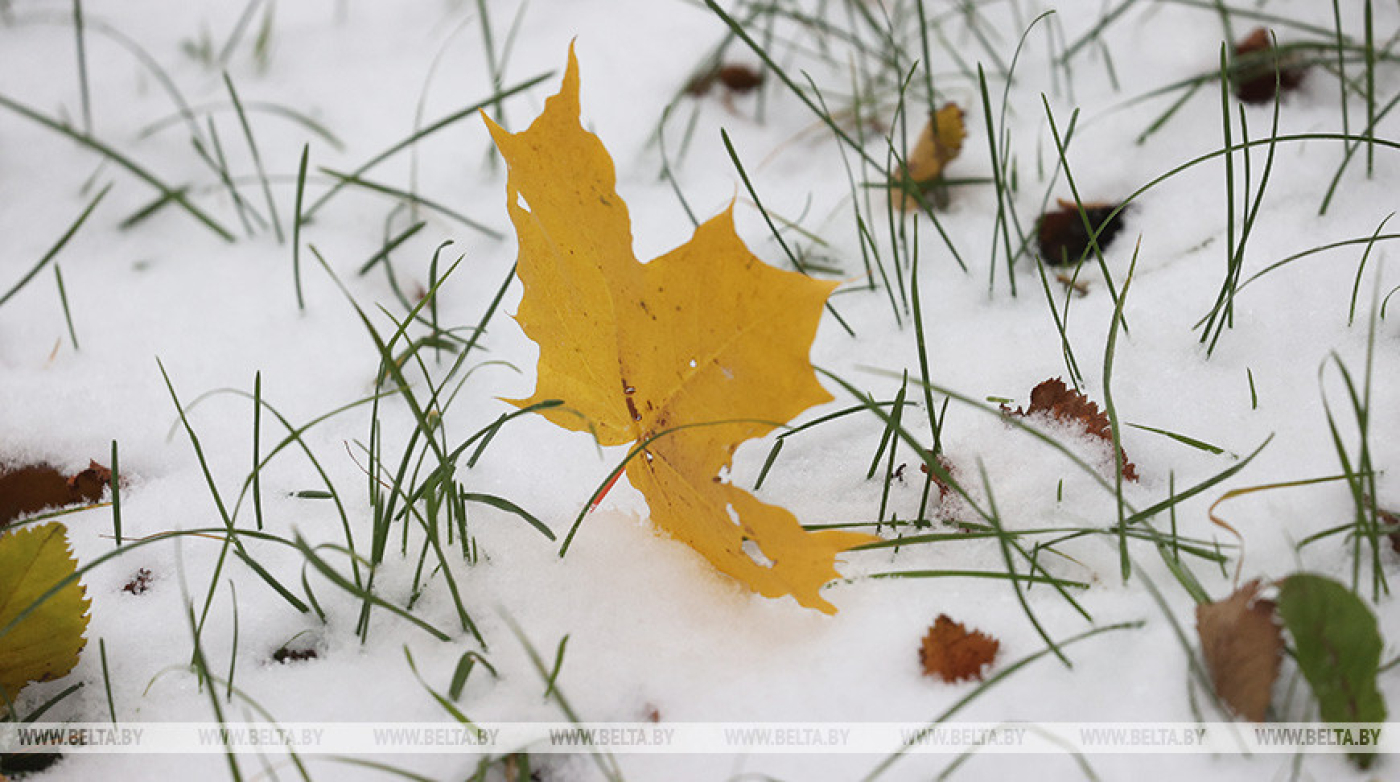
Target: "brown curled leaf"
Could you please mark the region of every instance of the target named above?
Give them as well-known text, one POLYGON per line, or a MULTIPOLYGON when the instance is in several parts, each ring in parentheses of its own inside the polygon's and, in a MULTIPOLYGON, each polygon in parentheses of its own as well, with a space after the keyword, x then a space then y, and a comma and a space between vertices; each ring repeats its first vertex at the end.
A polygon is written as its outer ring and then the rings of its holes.
POLYGON ((1259 27, 1237 42, 1234 48, 1230 81, 1236 95, 1243 103, 1256 104, 1272 102, 1281 92, 1286 93, 1297 89, 1305 76, 1306 69, 1297 63, 1297 58, 1288 54, 1280 54, 1266 28, 1259 27))
POLYGON ((1258 579, 1241 586, 1230 598, 1213 603, 1199 605, 1196 609, 1197 627, 1204 659, 1217 695, 1234 713, 1254 722, 1263 722, 1271 700, 1272 688, 1279 671, 1283 641, 1280 627, 1275 622, 1275 602, 1258 598, 1260 587, 1258 579))
MULTIPOLYGON (((1007 415, 1024 417, 1043 414, 1057 421, 1071 423, 1078 426, 1086 433, 1111 444, 1113 440, 1111 426, 1107 414, 1080 392, 1070 388, 1059 377, 1039 383, 1032 391, 1030 406, 1024 410, 1019 407, 1013 411, 1003 404, 1002 411, 1007 415)), ((1122 474, 1125 479, 1133 481, 1139 480, 1135 466, 1119 448, 1122 459, 1122 474)))
POLYGON ((1083 217, 1075 203, 1057 199, 1057 209, 1045 212, 1037 221, 1037 237, 1040 256, 1045 264, 1053 266, 1075 265, 1090 252, 1090 231, 1086 228, 1084 217, 1088 217, 1088 224, 1099 230, 1096 240, 1099 250, 1105 250, 1122 228, 1123 211, 1113 216, 1118 204, 1096 202, 1083 204, 1083 217))

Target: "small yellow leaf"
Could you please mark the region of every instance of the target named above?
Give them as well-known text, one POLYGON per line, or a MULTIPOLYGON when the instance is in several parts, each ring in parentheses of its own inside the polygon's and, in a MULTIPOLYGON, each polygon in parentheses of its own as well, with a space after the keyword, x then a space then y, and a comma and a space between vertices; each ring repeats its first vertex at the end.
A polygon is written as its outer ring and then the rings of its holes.
POLYGON ((0 538, 0 631, 14 623, 0 638, 0 686, 6 699, 14 700, 25 685, 34 681, 46 681, 62 677, 72 670, 84 645, 90 602, 82 585, 75 579, 35 607, 35 602, 61 581, 74 574, 77 564, 68 549, 65 526, 57 522, 22 528, 0 538), (16 619, 32 606, 34 610, 16 623, 16 619))
POLYGON ((556 398, 565 404, 543 413, 550 421, 569 430, 593 432, 602 445, 645 444, 646 450, 627 465, 628 481, 646 497, 654 525, 703 554, 716 568, 767 597, 792 594, 803 605, 831 613, 836 609, 818 594, 822 585, 837 576, 835 554, 876 538, 849 532, 806 533, 793 515, 720 480, 740 442, 766 434, 809 407, 830 401, 807 358, 826 299, 836 284, 769 267, 753 255, 736 235, 729 209, 699 227, 690 242, 644 265, 634 257, 627 206, 616 193, 613 162, 598 138, 580 127, 578 67, 572 49, 562 87, 527 130, 512 135, 487 119, 488 127, 508 166, 507 204, 519 241, 518 273, 525 290, 516 318, 526 334, 540 346, 535 393, 513 403, 522 406, 556 398), (762 553, 752 556, 745 543, 762 553))
POLYGON ((963 111, 958 105, 950 102, 931 114, 918 139, 913 150, 908 155, 900 177, 896 179, 895 203, 903 209, 917 208, 917 201, 901 188, 918 188, 929 185, 941 176, 946 165, 959 155, 966 135, 963 111))
POLYGON ((954 103, 947 103, 931 116, 907 161, 907 173, 915 182, 927 182, 939 176, 946 165, 958 156, 966 134, 962 109, 954 103))

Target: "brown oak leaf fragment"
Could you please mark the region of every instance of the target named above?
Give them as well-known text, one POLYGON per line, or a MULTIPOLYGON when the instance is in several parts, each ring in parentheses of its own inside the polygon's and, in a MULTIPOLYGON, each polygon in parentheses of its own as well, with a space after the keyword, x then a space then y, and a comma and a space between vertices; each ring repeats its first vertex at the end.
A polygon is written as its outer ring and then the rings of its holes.
POLYGON ((1281 629, 1275 621, 1275 602, 1258 598, 1259 580, 1254 580, 1242 586, 1230 598, 1213 603, 1198 605, 1196 609, 1197 628, 1206 665, 1217 695, 1234 713, 1254 722, 1263 722, 1271 701, 1272 687, 1279 672, 1283 642, 1281 629))
MULTIPOLYGON (((1099 410, 1097 405, 1077 390, 1069 389, 1060 377, 1041 382, 1032 390, 1030 406, 1024 410, 1019 407, 1013 411, 1003 404, 1001 410, 1007 415, 1024 417, 1042 414, 1061 422, 1072 422, 1080 427, 1088 434, 1111 444, 1113 440, 1110 422, 1106 413, 1099 410)), ((1123 478, 1133 481, 1139 480, 1135 465, 1129 461, 1121 449, 1123 478)))
POLYGON ((0 468, 0 527, 20 517, 48 509, 81 503, 91 504, 101 501, 103 488, 110 482, 111 471, 95 462, 90 462, 90 467, 66 479, 58 470, 46 465, 27 465, 11 468, 0 468))
POLYGON ((968 631, 963 624, 954 621, 945 614, 940 614, 923 639, 919 654, 924 676, 939 676, 944 682, 951 683, 963 680, 983 680, 983 668, 992 663, 999 649, 999 641, 978 630, 968 631))
POLYGON ((1268 31, 1262 26, 1252 31, 1235 45, 1230 79, 1236 95, 1243 103, 1257 104, 1273 101, 1279 92, 1288 92, 1298 89, 1307 69, 1297 63, 1297 58, 1286 54, 1280 56, 1268 31))
POLYGON ((1108 203, 1083 203, 1083 217, 1074 202, 1057 200, 1057 209, 1044 213, 1037 222, 1037 236, 1040 255, 1046 265, 1075 265, 1090 252, 1090 231, 1086 228, 1084 218, 1088 217, 1088 224, 1100 230, 1095 241, 1101 250, 1105 250, 1121 229, 1123 212, 1113 215, 1119 205, 1108 203))

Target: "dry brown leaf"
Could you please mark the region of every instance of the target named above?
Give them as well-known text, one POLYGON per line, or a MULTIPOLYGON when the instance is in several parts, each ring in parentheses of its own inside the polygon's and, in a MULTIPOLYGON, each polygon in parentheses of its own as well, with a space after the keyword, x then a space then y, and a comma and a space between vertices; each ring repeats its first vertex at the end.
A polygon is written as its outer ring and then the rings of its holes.
POLYGON ((1382 531, 1387 537, 1394 552, 1400 555, 1400 515, 1379 507, 1369 495, 1363 493, 1363 501, 1373 508, 1377 516, 1382 531))
POLYGON ((923 639, 919 654, 924 676, 939 676, 944 682, 951 683, 968 679, 982 680, 984 667, 992 663, 999 649, 999 640, 977 630, 969 632, 963 624, 954 621, 945 614, 940 614, 923 639))
POLYGON ((1231 82, 1236 95, 1242 102, 1253 104, 1272 102, 1279 92, 1289 92, 1298 88, 1305 74, 1305 68, 1296 64, 1296 58, 1287 54, 1280 57, 1266 28, 1260 27, 1255 29, 1235 45, 1231 82))
POLYGON ((1083 217, 1074 202, 1057 200, 1057 209, 1044 213, 1037 222, 1037 237, 1041 259, 1048 265, 1075 265, 1087 253, 1090 242, 1090 235, 1084 223, 1084 216, 1088 217, 1089 224, 1096 227, 1103 225, 1096 240, 1100 250, 1105 250, 1122 227, 1122 211, 1104 224, 1119 205, 1099 202, 1083 204, 1084 212, 1083 217))
POLYGON ((697 98, 706 95, 715 84, 723 86, 729 94, 747 94, 762 85, 764 79, 763 72, 745 64, 723 64, 715 67, 694 77, 686 86, 686 93, 697 98))
POLYGON ((82 503, 95 503, 101 500, 103 488, 110 481, 111 471, 94 461, 86 469, 66 479, 58 470, 46 465, 27 465, 11 468, 0 468, 0 526, 6 525, 18 518, 47 509, 82 503))
MULTIPOLYGON (((1027 409, 1018 408, 1013 411, 1003 405, 1002 409, 1005 414, 1016 416, 1030 416, 1043 413, 1058 421, 1076 423, 1088 434, 1111 444, 1113 440, 1110 422, 1106 413, 1099 410, 1097 405, 1077 390, 1071 389, 1058 377, 1040 383, 1031 391, 1031 405, 1027 409)), ((1125 479, 1133 481, 1139 480, 1135 466, 1122 452, 1122 472, 1125 479)))
POLYGON ((1279 673, 1282 645, 1281 628, 1275 623, 1275 602, 1258 598, 1259 580, 1254 580, 1242 586, 1227 600, 1196 606, 1197 628, 1205 661, 1217 695, 1234 713, 1254 722, 1264 721, 1271 698, 1273 684, 1279 673))
POLYGON ((105 487, 111 483, 111 470, 91 459, 89 467, 70 477, 67 482, 71 491, 88 503, 100 502, 105 487))

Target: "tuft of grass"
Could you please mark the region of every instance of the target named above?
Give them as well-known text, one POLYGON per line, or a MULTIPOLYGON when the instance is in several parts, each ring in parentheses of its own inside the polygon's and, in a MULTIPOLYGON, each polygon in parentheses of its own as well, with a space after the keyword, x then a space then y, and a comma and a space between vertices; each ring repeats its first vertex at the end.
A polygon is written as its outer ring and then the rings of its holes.
POLYGON ((181 189, 171 187, 125 155, 91 135, 72 128, 4 95, 0 95, 0 106, 73 141, 95 152, 119 166, 157 190, 164 199, 177 205, 216 235, 228 242, 234 241, 234 236, 215 220, 188 200, 181 189))
POLYGON ((1114 455, 1114 484, 1119 542, 1121 575, 1125 584, 1131 576, 1131 561, 1128 554, 1126 527, 1126 507, 1123 495, 1125 453, 1122 446, 1119 420, 1112 392, 1112 373, 1119 326, 1123 322, 1123 309, 1136 267, 1140 242, 1132 258, 1128 272, 1116 301, 1106 340, 1103 368, 1103 389, 1105 413, 1110 423, 1111 441, 1110 446, 1114 455))
MULTIPOLYGON (((1372 386, 1378 306, 1373 302, 1367 337, 1367 350, 1363 374, 1359 382, 1336 353, 1319 371, 1319 383, 1329 363, 1335 366, 1342 380, 1359 441, 1355 456, 1351 455, 1339 428, 1338 420, 1323 390, 1322 399, 1329 430, 1353 503, 1353 520, 1346 530, 1351 539, 1351 590, 1360 594, 1363 563, 1369 564, 1371 574, 1370 589, 1373 601, 1379 601, 1381 595, 1389 593, 1383 556, 1388 544, 1388 530, 1381 520, 1379 510, 1374 499, 1377 495, 1377 477, 1372 458, 1371 435, 1372 386)), ((1379 284, 1374 292, 1379 296, 1379 284)))
POLYGON ((225 70, 222 76, 247 142, 257 175, 261 182, 268 212, 277 241, 280 245, 284 239, 277 208, 253 132, 233 81, 225 70))
MULTIPOLYGON (((1200 342, 1207 345, 1207 356, 1212 353, 1224 329, 1233 325, 1233 302, 1237 291, 1247 243, 1261 206, 1273 164, 1277 138, 1281 89, 1279 68, 1275 66, 1275 91, 1271 130, 1266 161, 1252 207, 1246 209, 1244 222, 1237 235, 1235 219, 1235 194, 1236 188, 1234 154, 1228 151, 1233 147, 1230 117, 1231 93, 1228 71, 1226 46, 1222 45, 1220 55, 1222 116, 1225 156, 1226 200, 1227 220, 1226 239, 1227 253, 1225 278, 1215 303, 1208 314, 1200 342)), ((1247 146, 1249 142, 1246 115, 1242 105, 1239 109, 1240 130, 1246 149, 1243 154, 1244 174, 1243 190, 1246 201, 1250 198, 1250 158, 1247 146)), ((1275 37, 1271 45, 1278 45, 1275 37)))
POLYGON ((411 147, 423 139, 509 97, 527 90, 551 77, 553 72, 545 72, 505 89, 497 91, 485 99, 453 112, 418 130, 374 156, 343 177, 343 181, 326 191, 303 212, 303 219, 309 221, 336 194, 347 184, 362 182, 361 176, 382 162, 411 147))
POLYGON ((199 439, 188 419, 164 365, 157 358, 157 363, 182 425, 189 438, 202 471, 212 499, 226 530, 219 556, 212 574, 210 584, 195 632, 197 637, 208 617, 227 556, 231 550, 237 558, 252 569, 263 581, 298 611, 306 613, 310 608, 290 591, 247 551, 242 539, 249 531, 237 530, 215 483, 199 439))
MULTIPOLYGON (((560 643, 556 651, 555 664, 547 668, 541 655, 525 634, 523 630, 509 614, 502 614, 502 618, 523 648, 536 672, 546 683, 545 697, 554 701, 568 720, 576 724, 583 722, 577 712, 569 702, 557 682, 567 636, 560 643)), ((612 782, 621 782, 623 777, 615 758, 603 747, 599 746, 592 752, 588 753, 606 779, 612 782)))

